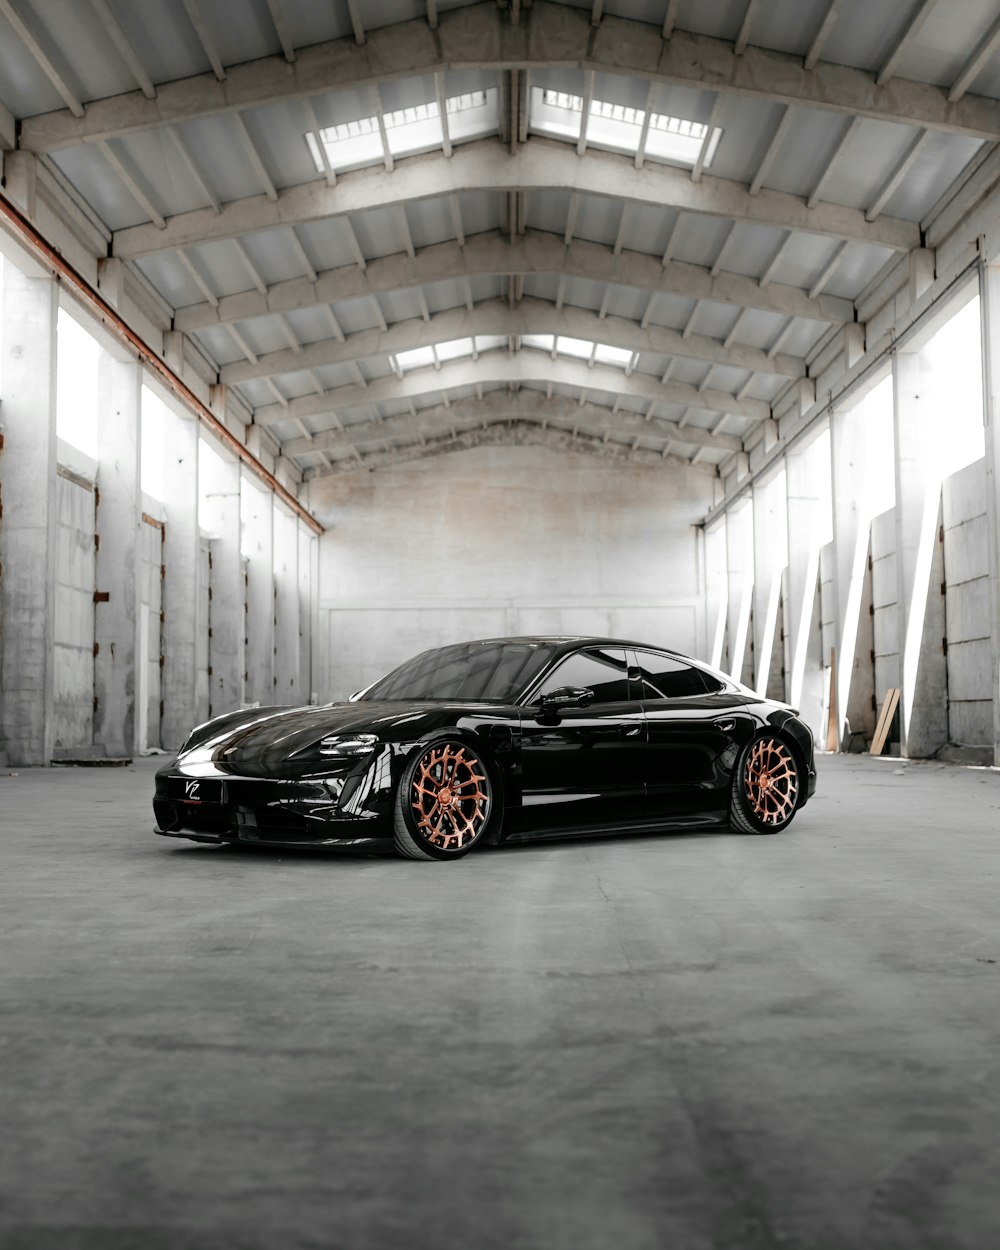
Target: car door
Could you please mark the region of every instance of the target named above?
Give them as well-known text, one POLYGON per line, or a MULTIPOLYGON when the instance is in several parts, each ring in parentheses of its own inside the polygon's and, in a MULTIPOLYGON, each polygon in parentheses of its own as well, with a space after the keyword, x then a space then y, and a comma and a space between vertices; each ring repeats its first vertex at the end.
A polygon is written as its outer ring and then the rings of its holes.
POLYGON ((595 646, 580 650, 563 659, 531 696, 531 704, 522 708, 520 727, 520 761, 522 810, 521 837, 627 827, 640 820, 644 803, 645 723, 628 671, 629 658, 624 648, 595 646), (562 688, 587 689, 594 694, 588 706, 561 707, 546 714, 540 710, 540 697, 562 688))
POLYGON ((639 688, 647 735, 645 777, 648 815, 652 818, 715 812, 728 809, 731 772, 740 748, 753 731, 753 718, 726 693, 726 686, 710 673, 671 655, 634 648, 631 657, 631 674, 639 688))

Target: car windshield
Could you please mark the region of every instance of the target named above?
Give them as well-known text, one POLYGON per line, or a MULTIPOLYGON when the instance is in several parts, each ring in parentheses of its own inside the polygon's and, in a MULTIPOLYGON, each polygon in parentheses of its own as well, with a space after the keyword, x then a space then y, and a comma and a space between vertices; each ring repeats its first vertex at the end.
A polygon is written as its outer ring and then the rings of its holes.
POLYGON ((557 652, 555 644, 529 641, 490 641, 458 644, 425 652, 404 664, 373 685, 363 696, 365 700, 417 701, 430 700, 506 702, 513 700, 546 666, 557 652))

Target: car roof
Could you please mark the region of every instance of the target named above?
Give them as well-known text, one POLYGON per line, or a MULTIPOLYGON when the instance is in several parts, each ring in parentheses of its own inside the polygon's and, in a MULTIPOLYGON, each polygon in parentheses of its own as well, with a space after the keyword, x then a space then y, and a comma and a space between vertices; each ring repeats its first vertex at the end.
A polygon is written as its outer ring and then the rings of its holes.
POLYGON ((473 640, 467 643, 458 645, 493 645, 505 643, 516 643, 528 645, 553 645, 565 650, 571 650, 586 646, 616 646, 651 650, 687 659, 691 658, 673 648, 654 643, 592 635, 523 635, 473 640))

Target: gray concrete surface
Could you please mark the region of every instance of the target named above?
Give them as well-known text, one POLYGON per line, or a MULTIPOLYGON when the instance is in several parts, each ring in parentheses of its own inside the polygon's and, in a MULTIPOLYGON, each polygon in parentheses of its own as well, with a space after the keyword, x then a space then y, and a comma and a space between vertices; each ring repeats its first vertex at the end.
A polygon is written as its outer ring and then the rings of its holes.
POLYGON ((219 849, 152 837, 149 760, 130 770, 52 770, 0 776, 2 985, 0 1000, 0 1244, 5 1249, 130 1250, 401 1247, 602 1250, 948 1250, 999 1245, 1000 953, 1000 773, 840 756, 822 760, 818 798, 785 835, 758 839, 727 835, 643 837, 495 850, 450 866, 219 849))

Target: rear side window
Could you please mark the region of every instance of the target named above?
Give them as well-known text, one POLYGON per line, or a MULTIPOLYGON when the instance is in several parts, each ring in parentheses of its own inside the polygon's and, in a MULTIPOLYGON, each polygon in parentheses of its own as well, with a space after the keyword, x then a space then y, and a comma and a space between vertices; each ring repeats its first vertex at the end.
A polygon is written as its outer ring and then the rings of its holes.
POLYGON ((624 702, 629 700, 628 663, 624 649, 608 648, 593 648, 572 655, 563 660, 546 679, 538 692, 538 696, 549 694, 558 689, 567 687, 592 689, 596 704, 624 702))
POLYGON ((642 698, 648 700, 682 698, 705 694, 711 690, 722 689, 722 684, 700 670, 676 658, 638 651, 637 655, 641 680, 642 698))

